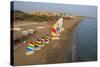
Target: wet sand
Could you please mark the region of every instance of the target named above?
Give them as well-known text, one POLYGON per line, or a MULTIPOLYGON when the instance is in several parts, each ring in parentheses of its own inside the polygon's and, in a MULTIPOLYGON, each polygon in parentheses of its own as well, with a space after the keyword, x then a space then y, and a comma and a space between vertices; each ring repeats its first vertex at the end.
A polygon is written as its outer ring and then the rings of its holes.
MULTIPOLYGON (((72 62, 71 49, 70 43, 72 39, 73 30, 74 30, 77 25, 78 25, 81 20, 81 18, 79 17, 74 17, 71 19, 64 18, 64 31, 61 32, 61 35, 59 40, 50 40, 50 43, 46 46, 41 49, 42 50, 37 51, 32 55, 29 56, 25 55, 26 49, 27 44, 23 45, 20 47, 14 50, 14 65, 28 65, 32 64, 30 65, 39 64, 48 64, 61 63, 72 62)), ((39 31, 36 35, 43 32, 50 31, 50 25, 48 28, 48 24, 46 29, 41 31, 40 29, 39 31)), ((24 26, 23 28, 27 28, 26 29, 28 28, 24 26)), ((45 23, 41 25, 47 24, 45 23)))

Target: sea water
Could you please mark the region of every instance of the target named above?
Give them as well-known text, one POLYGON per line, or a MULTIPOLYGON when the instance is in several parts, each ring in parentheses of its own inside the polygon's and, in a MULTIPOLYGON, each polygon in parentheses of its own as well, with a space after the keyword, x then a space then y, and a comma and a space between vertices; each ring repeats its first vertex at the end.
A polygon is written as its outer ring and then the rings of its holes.
POLYGON ((88 18, 90 19, 86 19, 82 20, 75 30, 74 33, 73 41, 72 42, 72 47, 71 45, 72 49, 72 59, 73 61, 77 61, 78 58, 78 61, 93 61, 97 60, 97 20, 92 18, 88 18))

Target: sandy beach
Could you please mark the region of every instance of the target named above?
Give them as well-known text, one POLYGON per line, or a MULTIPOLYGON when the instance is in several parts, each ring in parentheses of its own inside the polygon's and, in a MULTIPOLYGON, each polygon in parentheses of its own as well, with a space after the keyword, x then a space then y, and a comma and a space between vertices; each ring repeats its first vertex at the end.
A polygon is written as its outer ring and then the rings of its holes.
MULTIPOLYGON (((72 61, 71 50, 70 44, 72 39, 73 31, 78 24, 79 24, 82 19, 83 18, 74 16, 70 19, 69 19, 65 17, 64 18, 64 31, 61 32, 61 35, 59 40, 50 40, 50 43, 46 46, 41 49, 42 50, 37 51, 32 55, 29 56, 25 55, 26 47, 28 44, 25 44, 20 47, 16 49, 14 49, 14 65, 18 66, 19 65, 23 65, 38 64, 47 64, 62 63, 70 62, 72 61)), ((28 24, 28 27, 27 24, 21 25, 15 25, 15 27, 20 27, 26 29, 30 29, 30 28, 35 30, 39 30, 38 31, 35 35, 37 36, 41 33, 43 34, 50 31, 50 25, 45 22, 46 23, 31 24, 33 23, 28 24), (45 24, 45 29, 41 29, 43 30, 37 28, 37 26, 40 26, 38 25, 44 26, 45 24)))

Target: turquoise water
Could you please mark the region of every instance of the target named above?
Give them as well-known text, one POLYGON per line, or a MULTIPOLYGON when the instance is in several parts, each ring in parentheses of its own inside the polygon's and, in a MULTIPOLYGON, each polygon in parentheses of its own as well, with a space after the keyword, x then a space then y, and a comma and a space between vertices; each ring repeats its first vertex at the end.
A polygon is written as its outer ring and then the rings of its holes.
POLYGON ((76 33, 76 35, 75 33, 77 40, 78 38, 79 48, 79 60, 82 61, 93 61, 97 60, 97 20, 95 19, 86 19, 82 21, 81 21, 77 28, 76 33))

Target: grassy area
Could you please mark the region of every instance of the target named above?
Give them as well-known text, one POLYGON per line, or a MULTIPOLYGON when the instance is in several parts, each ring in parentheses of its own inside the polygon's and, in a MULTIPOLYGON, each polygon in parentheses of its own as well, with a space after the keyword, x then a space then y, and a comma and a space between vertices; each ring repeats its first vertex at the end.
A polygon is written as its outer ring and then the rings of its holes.
POLYGON ((41 22, 53 20, 51 19, 54 18, 56 20, 60 18, 62 16, 56 16, 58 15, 53 16, 41 15, 35 15, 26 13, 22 11, 16 10, 11 12, 13 12, 13 15, 14 21, 30 21, 41 22))

